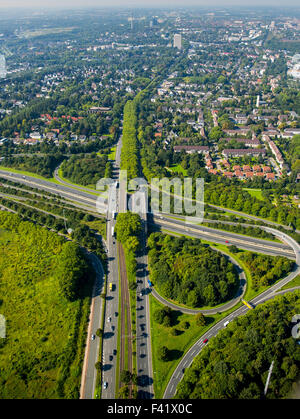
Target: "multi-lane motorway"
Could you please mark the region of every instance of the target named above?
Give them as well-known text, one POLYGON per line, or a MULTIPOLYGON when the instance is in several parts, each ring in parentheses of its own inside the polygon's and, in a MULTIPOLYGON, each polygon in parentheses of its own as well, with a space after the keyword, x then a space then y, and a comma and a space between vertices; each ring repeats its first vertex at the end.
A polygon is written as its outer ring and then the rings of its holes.
MULTIPOLYGON (((116 381, 117 367, 118 333, 119 309, 119 268, 117 243, 114 235, 115 219, 115 215, 118 211, 122 197, 119 196, 119 190, 116 184, 110 188, 108 201, 109 201, 107 216, 107 242, 108 254, 107 292, 103 341, 103 355, 102 391, 101 398, 106 399, 112 399, 116 397, 116 381), (112 290, 108 284, 112 284, 112 290)), ((116 183, 119 179, 120 159, 120 154, 122 143, 121 137, 117 145, 116 158, 113 164, 113 174, 112 178, 116 183)))
POLYGON ((96 278, 93 290, 92 300, 87 338, 85 355, 81 385, 80 398, 85 399, 91 399, 94 397, 96 382, 96 372, 95 364, 98 360, 99 348, 99 339, 96 335, 96 331, 100 328, 101 316, 103 301, 101 297, 101 293, 103 289, 104 281, 104 273, 103 268, 98 258, 91 253, 89 255, 96 273, 96 278))
POLYGON ((271 241, 247 236, 243 236, 238 234, 199 225, 190 225, 179 219, 175 219, 165 215, 154 215, 152 223, 165 229, 178 234, 184 234, 193 237, 201 238, 215 243, 235 245, 242 249, 259 252, 276 256, 284 256, 295 259, 294 253, 289 246, 280 242, 271 241))
MULTIPOLYGON (((241 315, 245 314, 249 309, 247 306, 243 305, 209 329, 188 351, 181 360, 177 366, 168 384, 164 394, 164 399, 169 399, 175 396, 177 386, 183 377, 185 369, 190 366, 194 359, 201 351, 205 345, 210 343, 203 343, 207 338, 208 340, 217 335, 218 332, 225 327, 224 322, 231 321, 241 315)), ((300 245, 293 239, 289 237, 289 236, 274 229, 266 227, 265 230, 273 234, 279 239, 284 240, 292 248, 295 255, 296 262, 294 270, 285 278, 279 281, 274 285, 250 301, 255 308, 255 306, 268 300, 275 297, 277 291, 297 276, 300 272, 300 245)))
MULTIPOLYGON (((175 234, 183 234, 193 237, 198 237, 211 242, 234 245, 240 248, 276 256, 285 256, 296 260, 296 268, 289 276, 253 300, 255 305, 274 297, 275 291, 287 283, 299 273, 300 259, 299 245, 287 235, 271 228, 263 227, 266 231, 273 234, 284 243, 266 240, 245 236, 200 225, 188 225, 182 220, 165 215, 150 217, 150 222, 175 234)), ((107 237, 108 267, 107 284, 111 283, 115 286, 111 292, 108 287, 106 304, 103 346, 103 369, 102 382, 106 384, 102 388, 101 398, 115 398, 116 382, 117 335, 119 302, 119 275, 117 245, 112 233, 115 222, 113 215, 108 212, 107 223, 107 237)), ((137 320, 137 354, 138 382, 139 398, 154 398, 153 387, 149 301, 147 257, 144 253, 138 256, 137 320)), ((94 191, 65 182, 60 184, 31 176, 0 170, 0 175, 4 178, 59 195, 78 205, 84 205, 87 211, 95 212, 96 207, 97 195, 94 191)), ((95 261, 98 273, 92 309, 93 316, 90 321, 87 346, 87 354, 84 367, 85 379, 81 394, 82 398, 93 398, 95 389, 96 372, 95 365, 98 359, 99 341, 97 337, 92 341, 91 336, 100 326, 101 301, 99 294, 103 280, 103 274, 95 261)), ((182 378, 184 368, 190 365, 195 356, 199 353, 204 345, 203 340, 215 336, 223 326, 226 319, 212 327, 185 355, 174 372, 166 390, 164 397, 169 398, 173 397, 178 383, 182 378)), ((122 186, 122 181, 119 177, 121 142, 120 138, 113 168, 113 176, 115 180, 119 179, 120 183, 116 196, 116 212, 124 212, 127 208, 127 192, 122 186)), ((248 310, 246 306, 242 306, 228 316, 228 321, 243 314, 248 310)), ((57 180, 60 180, 57 172, 57 180)))
MULTIPOLYGON (((244 249, 277 256, 284 256, 293 258, 294 255, 287 245, 280 243, 273 242, 256 238, 252 238, 225 231, 221 231, 217 229, 201 226, 188 226, 182 221, 178 219, 170 219, 164 216, 161 218, 158 216, 153 219, 155 224, 175 233, 182 234, 187 234, 193 237, 199 237, 214 242, 224 244, 234 244, 238 247, 244 249)), ((74 188, 65 184, 61 185, 43 179, 39 179, 31 176, 26 176, 6 171, 0 170, 1 176, 13 181, 23 183, 29 186, 60 195, 72 201, 80 204, 84 204, 91 208, 91 211, 95 211, 96 207, 97 195, 90 192, 85 188, 74 188)), ((119 194, 123 195, 120 199, 121 205, 125 202, 124 196, 124 191, 120 183, 119 194)), ((118 164, 116 158, 116 168, 118 164)), ((123 208, 119 208, 120 213, 123 208)))

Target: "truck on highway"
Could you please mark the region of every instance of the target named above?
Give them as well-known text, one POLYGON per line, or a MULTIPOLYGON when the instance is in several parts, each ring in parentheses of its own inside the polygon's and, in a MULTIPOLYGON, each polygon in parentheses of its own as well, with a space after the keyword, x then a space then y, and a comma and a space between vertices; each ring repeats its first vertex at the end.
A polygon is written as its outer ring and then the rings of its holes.
POLYGON ((113 238, 115 234, 114 230, 114 226, 112 226, 111 230, 111 234, 113 238))

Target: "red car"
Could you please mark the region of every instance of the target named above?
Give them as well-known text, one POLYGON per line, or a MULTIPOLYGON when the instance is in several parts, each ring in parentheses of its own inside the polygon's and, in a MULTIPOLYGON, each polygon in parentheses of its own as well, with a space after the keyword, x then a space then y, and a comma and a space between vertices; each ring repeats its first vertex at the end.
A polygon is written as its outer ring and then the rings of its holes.
POLYGON ((207 343, 208 341, 207 337, 203 342, 203 343, 207 343))
POLYGON ((225 243, 229 244, 228 243, 230 242, 226 240, 225 243))

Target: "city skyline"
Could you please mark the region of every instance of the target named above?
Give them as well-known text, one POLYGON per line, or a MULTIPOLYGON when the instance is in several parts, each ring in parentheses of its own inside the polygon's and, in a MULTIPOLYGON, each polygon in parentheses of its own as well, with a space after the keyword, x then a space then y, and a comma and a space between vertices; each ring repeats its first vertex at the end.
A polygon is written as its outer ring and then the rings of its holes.
MULTIPOLYGON (((40 1, 36 0, 27 0, 29 1, 15 0, 10 1, 6 0, 0 1, 0 8, 5 9, 14 9, 18 8, 23 9, 29 8, 42 9, 59 9, 92 8, 110 8, 114 7, 127 8, 168 8, 207 7, 207 3, 203 0, 189 0, 185 2, 181 0, 164 1, 152 0, 153 1, 145 0, 140 1, 138 0, 111 0, 108 5, 106 1, 89 0, 85 1, 81 0, 65 0, 61 1, 55 0, 46 6, 48 7, 41 6, 40 1)), ((239 0, 213 0, 209 5, 209 7, 237 7, 241 8, 250 7, 283 7, 281 0, 255 0, 245 2, 241 5, 239 0)), ((289 0, 284 4, 284 8, 289 7, 297 7, 299 4, 297 0, 289 0)))

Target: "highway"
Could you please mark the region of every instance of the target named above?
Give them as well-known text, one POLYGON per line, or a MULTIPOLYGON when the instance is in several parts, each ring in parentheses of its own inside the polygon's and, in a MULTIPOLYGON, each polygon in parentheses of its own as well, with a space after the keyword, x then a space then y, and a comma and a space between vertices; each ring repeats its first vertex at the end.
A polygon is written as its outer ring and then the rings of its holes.
POLYGON ((49 180, 36 178, 33 176, 26 175, 26 176, 19 174, 2 170, 0 170, 0 174, 3 178, 29 186, 33 188, 39 189, 55 194, 59 195, 70 200, 71 201, 78 202, 82 204, 87 204, 95 209, 95 205, 97 197, 97 193, 98 192, 94 191, 95 196, 88 192, 85 188, 77 189, 77 186, 72 187, 58 184, 49 180))
MULTIPOLYGON (((187 234, 193 237, 197 237, 221 244, 232 244, 242 249, 268 254, 275 256, 284 256, 294 258, 294 255, 287 245, 260 239, 248 237, 225 231, 207 227, 194 225, 190 227, 183 221, 176 219, 172 220, 164 215, 153 217, 153 223, 177 234, 187 234)), ((46 180, 28 176, 24 177, 20 174, 11 173, 6 171, 0 170, 0 174, 7 179, 17 182, 26 184, 26 185, 60 195, 75 203, 84 204, 95 212, 96 207, 97 195, 93 194, 85 188, 75 189, 70 186, 56 184, 46 180)), ((122 180, 120 180, 119 196, 120 207, 119 212, 124 211, 126 199, 126 189, 122 187, 122 180)), ((120 146, 117 150, 116 160, 115 164, 119 166, 117 161, 120 157, 120 146)))
POLYGON ((152 222, 150 218, 149 222, 172 232, 179 234, 184 234, 193 237, 204 239, 211 242, 229 245, 235 245, 239 248, 251 251, 278 256, 283 256, 294 259, 296 257, 292 249, 286 244, 255 238, 247 236, 243 236, 238 234, 199 225, 190 225, 181 220, 173 219, 165 215, 154 215, 152 222))
MULTIPOLYGON (((185 369, 190 366, 194 359, 201 351, 205 345, 210 343, 203 343, 205 339, 210 339, 215 336, 224 326, 224 322, 231 321, 241 315, 245 314, 250 309, 243 305, 209 329, 186 353, 177 366, 166 388, 164 395, 164 399, 172 399, 175 395, 177 386, 183 377, 185 369)), ((265 227, 266 231, 270 232, 275 235, 280 239, 283 240, 292 247, 295 255, 296 263, 293 271, 285 278, 281 280, 253 299, 250 302, 254 307, 272 298, 276 297, 276 292, 290 281, 300 274, 300 245, 293 239, 287 235, 272 228, 265 227)), ((284 291, 288 293, 288 290, 284 291)))
MULTIPOLYGON (((164 215, 154 216, 151 222, 151 214, 149 224, 154 224, 175 234, 185 234, 192 237, 198 237, 212 242, 231 245, 235 245, 239 248, 275 256, 285 256, 296 260, 297 264, 296 270, 283 280, 252 301, 258 304, 274 296, 275 290, 287 283, 299 273, 300 258, 299 245, 288 236, 268 227, 261 227, 286 243, 281 243, 240 235, 199 225, 188 225, 183 221, 164 215)), ((119 300, 119 282, 118 261, 116 240, 111 235, 111 228, 116 223, 112 217, 108 217, 107 224, 108 272, 108 284, 111 282, 115 284, 114 291, 108 291, 107 295, 103 344, 104 364, 102 380, 107 383, 107 388, 102 387, 102 398, 115 398, 116 362, 117 336, 119 300)), ((140 255, 138 259, 139 270, 138 275, 138 283, 137 294, 139 306, 137 312, 137 346, 138 384, 139 398, 153 398, 153 379, 151 350, 149 300, 147 282, 148 275, 147 268, 148 264, 146 255, 140 255), (142 296, 138 295, 142 292, 142 296)), ((60 195, 73 202, 85 206, 95 212, 97 196, 86 188, 70 187, 67 183, 59 184, 42 179, 0 170, 0 175, 7 179, 56 194, 60 195)), ((182 370, 188 366, 203 347, 202 340, 212 338, 222 327, 226 319, 212 328, 188 351, 179 364, 174 373, 166 390, 164 398, 170 398, 174 396, 177 384, 181 379, 183 374, 182 370)), ((97 339, 89 345, 85 388, 83 394, 83 398, 93 398, 95 378, 95 364, 98 358, 97 339)), ((117 196, 117 212, 126 209, 127 197, 126 190, 120 187, 117 196)), ((114 178, 121 181, 119 172, 120 160, 121 138, 117 148, 116 160, 113 168, 114 178)), ((96 330, 99 323, 100 305, 94 307, 94 312, 99 312, 94 318, 91 330, 96 330)), ((245 306, 238 309, 228 317, 230 319, 243 314, 249 309, 245 306)))
POLYGON ((80 394, 80 399, 93 399, 94 397, 96 380, 96 372, 95 364, 98 360, 99 348, 99 338, 96 334, 96 332, 100 327, 102 307, 103 305, 103 300, 100 296, 102 292, 104 283, 104 273, 102 265, 97 257, 91 253, 88 254, 96 273, 96 280, 93 289, 92 300, 86 344, 86 348, 83 369, 80 394), (94 335, 95 339, 92 339, 92 335, 94 335))
MULTIPOLYGON (((118 338, 119 304, 119 268, 117 242, 115 238, 112 234, 116 222, 114 218, 113 209, 118 212, 120 203, 119 190, 114 186, 110 188, 109 197, 109 210, 107 213, 107 237, 108 259, 107 289, 106 304, 105 319, 103 341, 103 352, 102 392, 101 399, 112 399, 116 398, 116 386, 118 338), (112 292, 109 289, 109 283, 113 284, 112 292), (107 383, 107 388, 104 388, 104 383, 107 383)), ((117 182, 119 178, 120 160, 120 153, 122 145, 122 139, 121 137, 117 145, 116 159, 113 165, 113 174, 112 178, 117 182)))
POLYGON ((151 339, 150 306, 149 297, 151 290, 148 284, 149 275, 148 268, 148 256, 146 251, 147 233, 147 211, 148 203, 147 196, 142 186, 138 191, 140 198, 140 215, 142 222, 141 245, 141 249, 138 253, 137 258, 137 263, 138 267, 137 274, 137 299, 136 304, 137 308, 136 313, 137 347, 137 362, 138 384, 138 399, 151 399, 154 397, 153 378, 151 339))

